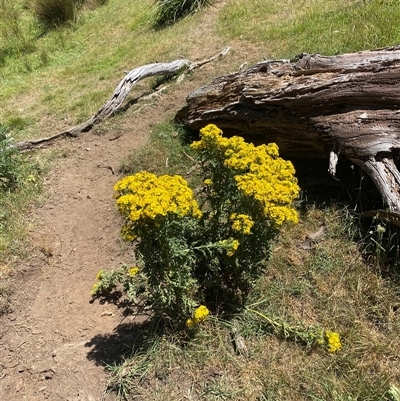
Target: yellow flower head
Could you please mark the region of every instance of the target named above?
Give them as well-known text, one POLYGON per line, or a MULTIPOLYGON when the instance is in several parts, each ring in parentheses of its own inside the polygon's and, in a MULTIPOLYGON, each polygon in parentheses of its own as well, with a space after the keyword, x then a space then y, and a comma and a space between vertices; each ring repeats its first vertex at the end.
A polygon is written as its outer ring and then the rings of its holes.
POLYGON ((233 213, 230 217, 231 222, 232 220, 232 229, 238 232, 240 232, 247 235, 251 233, 251 228, 253 227, 254 223, 254 222, 249 215, 243 214, 233 213))
POLYGON ((338 351, 342 348, 342 346, 339 333, 332 331, 326 330, 325 333, 325 341, 327 349, 329 353, 334 353, 338 351))
POLYGON ((210 313, 207 307, 203 305, 201 305, 195 310, 193 319, 198 323, 199 323, 205 320, 209 314, 210 313))
POLYGON ((201 141, 193 142, 191 145, 192 148, 198 150, 204 149, 209 147, 213 145, 214 144, 220 143, 223 138, 222 137, 222 131, 216 126, 212 124, 209 124, 204 128, 200 130, 201 141))
POLYGON ((204 182, 204 184, 209 186, 213 184, 212 180, 210 179, 205 179, 204 182))
POLYGON ((210 312, 209 311, 207 307, 203 305, 201 305, 193 312, 193 317, 188 319, 186 322, 186 326, 190 329, 192 329, 205 320, 208 316, 210 312))
POLYGON ((129 276, 133 277, 139 272, 139 268, 137 267, 131 267, 128 272, 129 276))

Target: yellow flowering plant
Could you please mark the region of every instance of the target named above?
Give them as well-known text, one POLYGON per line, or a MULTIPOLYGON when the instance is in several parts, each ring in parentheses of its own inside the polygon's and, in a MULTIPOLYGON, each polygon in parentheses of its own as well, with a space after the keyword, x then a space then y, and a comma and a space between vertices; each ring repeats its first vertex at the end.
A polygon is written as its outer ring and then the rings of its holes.
MULTIPOLYGON (((136 252, 142 263, 143 269, 139 272, 138 268, 131 268, 126 274, 132 279, 129 283, 141 282, 136 289, 146 294, 148 304, 151 308, 155 316, 165 318, 178 324, 184 322, 197 303, 194 295, 197 290, 197 282, 193 276, 193 268, 195 264, 194 251, 190 248, 197 231, 198 221, 202 215, 192 191, 185 180, 180 176, 164 175, 160 176, 147 172, 142 172, 124 178, 115 184, 117 207, 124 220, 121 232, 123 239, 129 242, 136 241, 136 252), (143 278, 144 282, 136 280, 138 274, 143 278)), ((115 276, 117 280, 122 276, 115 276)))
POLYGON ((96 276, 97 281, 92 285, 91 294, 94 297, 102 297, 106 300, 115 302, 117 298, 120 304, 126 304, 125 300, 120 300, 122 294, 125 296, 129 304, 137 306, 143 306, 143 298, 146 297, 146 288, 145 277, 140 272, 140 268, 137 266, 122 265, 119 269, 108 271, 101 269, 96 276))
POLYGON ((280 158, 276 144, 256 146, 246 142, 240 137, 225 138, 215 125, 209 125, 200 131, 200 140, 191 145, 198 155, 203 186, 196 199, 183 176, 157 175, 145 171, 123 178, 114 185, 117 207, 124 221, 121 231, 123 239, 136 245, 135 251, 141 267, 124 268, 108 274, 103 272, 91 292, 95 297, 121 286, 130 300, 137 300, 137 293, 145 296, 154 316, 163 318, 177 326, 191 328, 202 322, 211 310, 237 310, 244 306, 248 293, 254 282, 265 269, 265 262, 269 256, 272 241, 283 224, 297 222, 297 213, 292 204, 299 191, 292 164, 280 158))
POLYGON ((190 145, 198 154, 202 171, 204 187, 199 199, 203 213, 201 233, 207 242, 219 245, 213 248, 200 248, 197 254, 196 276, 209 304, 213 303, 220 308, 222 303, 235 309, 242 307, 253 284, 265 268, 265 263, 269 256, 273 240, 284 223, 298 223, 298 216, 293 204, 299 193, 299 187, 294 175, 295 171, 291 163, 279 157, 278 146, 274 144, 256 146, 237 136, 226 138, 217 126, 211 124, 200 130, 200 140, 190 145))
POLYGON ((339 333, 331 330, 324 330, 315 326, 306 326, 302 324, 291 325, 279 319, 270 317, 265 314, 253 309, 246 308, 246 311, 254 314, 262 318, 262 319, 267 325, 267 330, 272 332, 279 337, 283 339, 302 343, 308 347, 321 347, 331 354, 341 351, 342 345, 339 333))

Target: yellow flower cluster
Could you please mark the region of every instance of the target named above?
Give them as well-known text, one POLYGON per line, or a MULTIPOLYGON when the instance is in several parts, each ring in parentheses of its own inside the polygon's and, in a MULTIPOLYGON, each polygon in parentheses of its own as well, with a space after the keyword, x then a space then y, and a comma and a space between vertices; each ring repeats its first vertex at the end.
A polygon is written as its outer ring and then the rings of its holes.
POLYGON ((339 333, 332 331, 326 330, 324 334, 325 334, 325 341, 327 349, 329 353, 334 353, 338 351, 342 348, 342 346, 339 333))
POLYGON ((233 171, 238 188, 247 196, 257 200, 262 206, 265 215, 274 220, 276 224, 281 225, 285 222, 298 223, 298 215, 291 203, 297 198, 300 189, 294 176, 295 171, 292 163, 279 157, 278 146, 274 143, 258 146, 245 142, 243 138, 236 136, 229 138, 222 137, 222 131, 212 123, 201 130, 201 140, 193 143, 192 148, 199 150, 206 149, 213 152, 222 160, 224 165, 233 171))
POLYGON ((186 322, 186 324, 188 328, 193 328, 197 325, 205 320, 208 316, 210 312, 209 311, 207 307, 203 305, 201 305, 195 310, 192 318, 189 318, 186 322))
POLYGON ((134 277, 139 272, 139 268, 137 267, 131 267, 128 272, 128 274, 130 277, 134 277))
POLYGON ((98 281, 95 283, 94 283, 90 292, 93 295, 95 295, 100 285, 100 281, 101 281, 104 275, 105 271, 102 269, 97 273, 96 278, 98 281))
MULTIPOLYGON (((125 177, 114 186, 114 189, 117 193, 117 206, 120 213, 132 222, 136 222, 142 219, 154 219, 160 216, 165 216, 171 213, 179 217, 183 217, 189 215, 199 218, 202 214, 195 199, 194 199, 192 190, 188 187, 187 183, 182 177, 177 175, 173 176, 165 175, 158 177, 151 173, 145 172, 141 172, 134 175, 125 177)), ((126 229, 126 235, 130 231, 126 229)), ((122 232, 123 237, 125 232, 122 232)))
POLYGON ((95 295, 98 289, 99 285, 99 283, 94 283, 90 292, 92 294, 90 295, 95 295))
POLYGON ((253 227, 254 223, 254 222, 249 215, 243 214, 233 213, 230 217, 231 222, 232 220, 232 229, 247 235, 251 233, 251 228, 253 227))
POLYGON ((228 238, 230 239, 223 240, 219 242, 219 245, 224 249, 227 251, 227 256, 230 257, 234 255, 238 248, 240 244, 241 243, 237 240, 233 238, 228 238))
POLYGON ((104 272, 104 270, 102 269, 97 273, 96 277, 98 281, 99 279, 99 281, 103 278, 104 272))

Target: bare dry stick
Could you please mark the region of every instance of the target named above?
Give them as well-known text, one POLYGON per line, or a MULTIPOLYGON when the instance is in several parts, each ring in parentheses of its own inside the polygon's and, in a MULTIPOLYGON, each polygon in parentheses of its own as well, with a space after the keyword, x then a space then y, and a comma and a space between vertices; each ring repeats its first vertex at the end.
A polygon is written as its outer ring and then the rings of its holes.
POLYGON ((107 101, 93 116, 85 122, 66 130, 51 136, 34 140, 16 143, 15 145, 19 150, 24 151, 39 148, 47 145, 51 145, 60 139, 68 137, 77 137, 80 133, 90 131, 93 126, 99 123, 105 118, 110 116, 117 111, 133 86, 143 79, 154 76, 173 75, 177 74, 186 69, 190 72, 226 54, 230 49, 228 46, 219 53, 209 58, 197 63, 191 61, 186 59, 182 59, 167 63, 154 63, 145 65, 134 69, 127 73, 125 77, 121 81, 110 98, 107 101))

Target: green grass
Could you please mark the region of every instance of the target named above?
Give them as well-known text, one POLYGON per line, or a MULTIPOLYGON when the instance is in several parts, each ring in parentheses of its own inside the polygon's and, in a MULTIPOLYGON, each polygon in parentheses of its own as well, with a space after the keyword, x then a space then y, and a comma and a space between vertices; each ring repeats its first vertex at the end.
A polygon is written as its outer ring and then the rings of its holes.
POLYGON ((38 204, 42 191, 42 176, 45 172, 47 163, 42 156, 32 154, 18 157, 18 161, 19 165, 18 169, 17 186, 12 189, 0 189, 0 315, 8 310, 10 306, 9 299, 13 283, 12 277, 19 268, 21 261, 29 257, 30 248, 27 236, 29 227, 29 221, 28 216, 34 206, 38 204))
POLYGON ((295 55, 304 52, 331 55, 335 54, 376 48, 398 44, 400 40, 400 33, 398 26, 400 15, 398 0, 372 0, 368 1, 350 0, 316 0, 304 2, 295 2, 288 0, 277 2, 269 0, 263 1, 252 0, 248 1, 232 0, 220 15, 220 32, 231 38, 241 38, 255 42, 263 41, 267 43, 270 50, 269 57, 284 58, 291 58, 295 55))
POLYGON ((179 174, 189 179, 196 176, 193 168, 195 160, 194 152, 190 148, 190 139, 183 129, 177 126, 171 121, 167 121, 154 127, 148 143, 140 148, 122 161, 120 169, 124 174, 133 174, 142 171, 147 171, 159 174, 168 174, 172 175, 179 174))
MULTIPOLYGON (((0 89, 0 101, 4 106, 0 111, 0 121, 19 118, 32 121, 29 127, 17 136, 26 138, 39 137, 47 128, 40 123, 42 114, 49 114, 54 126, 64 128, 60 122, 66 119, 75 123, 89 118, 108 98, 124 75, 124 71, 158 60, 168 61, 183 57, 191 57, 188 53, 188 42, 180 40, 190 28, 192 22, 187 19, 172 27, 161 31, 155 31, 150 24, 154 10, 152 1, 139 1, 125 2, 118 0, 92 10, 82 10, 76 23, 71 26, 61 27, 44 35, 39 35, 37 31, 32 32, 30 37, 33 41, 35 50, 31 52, 4 52, 0 75, 4 83, 0 89), (34 92, 29 89, 33 87, 37 88, 34 92)), ((22 9, 25 30, 35 22, 28 10, 22 9)))

